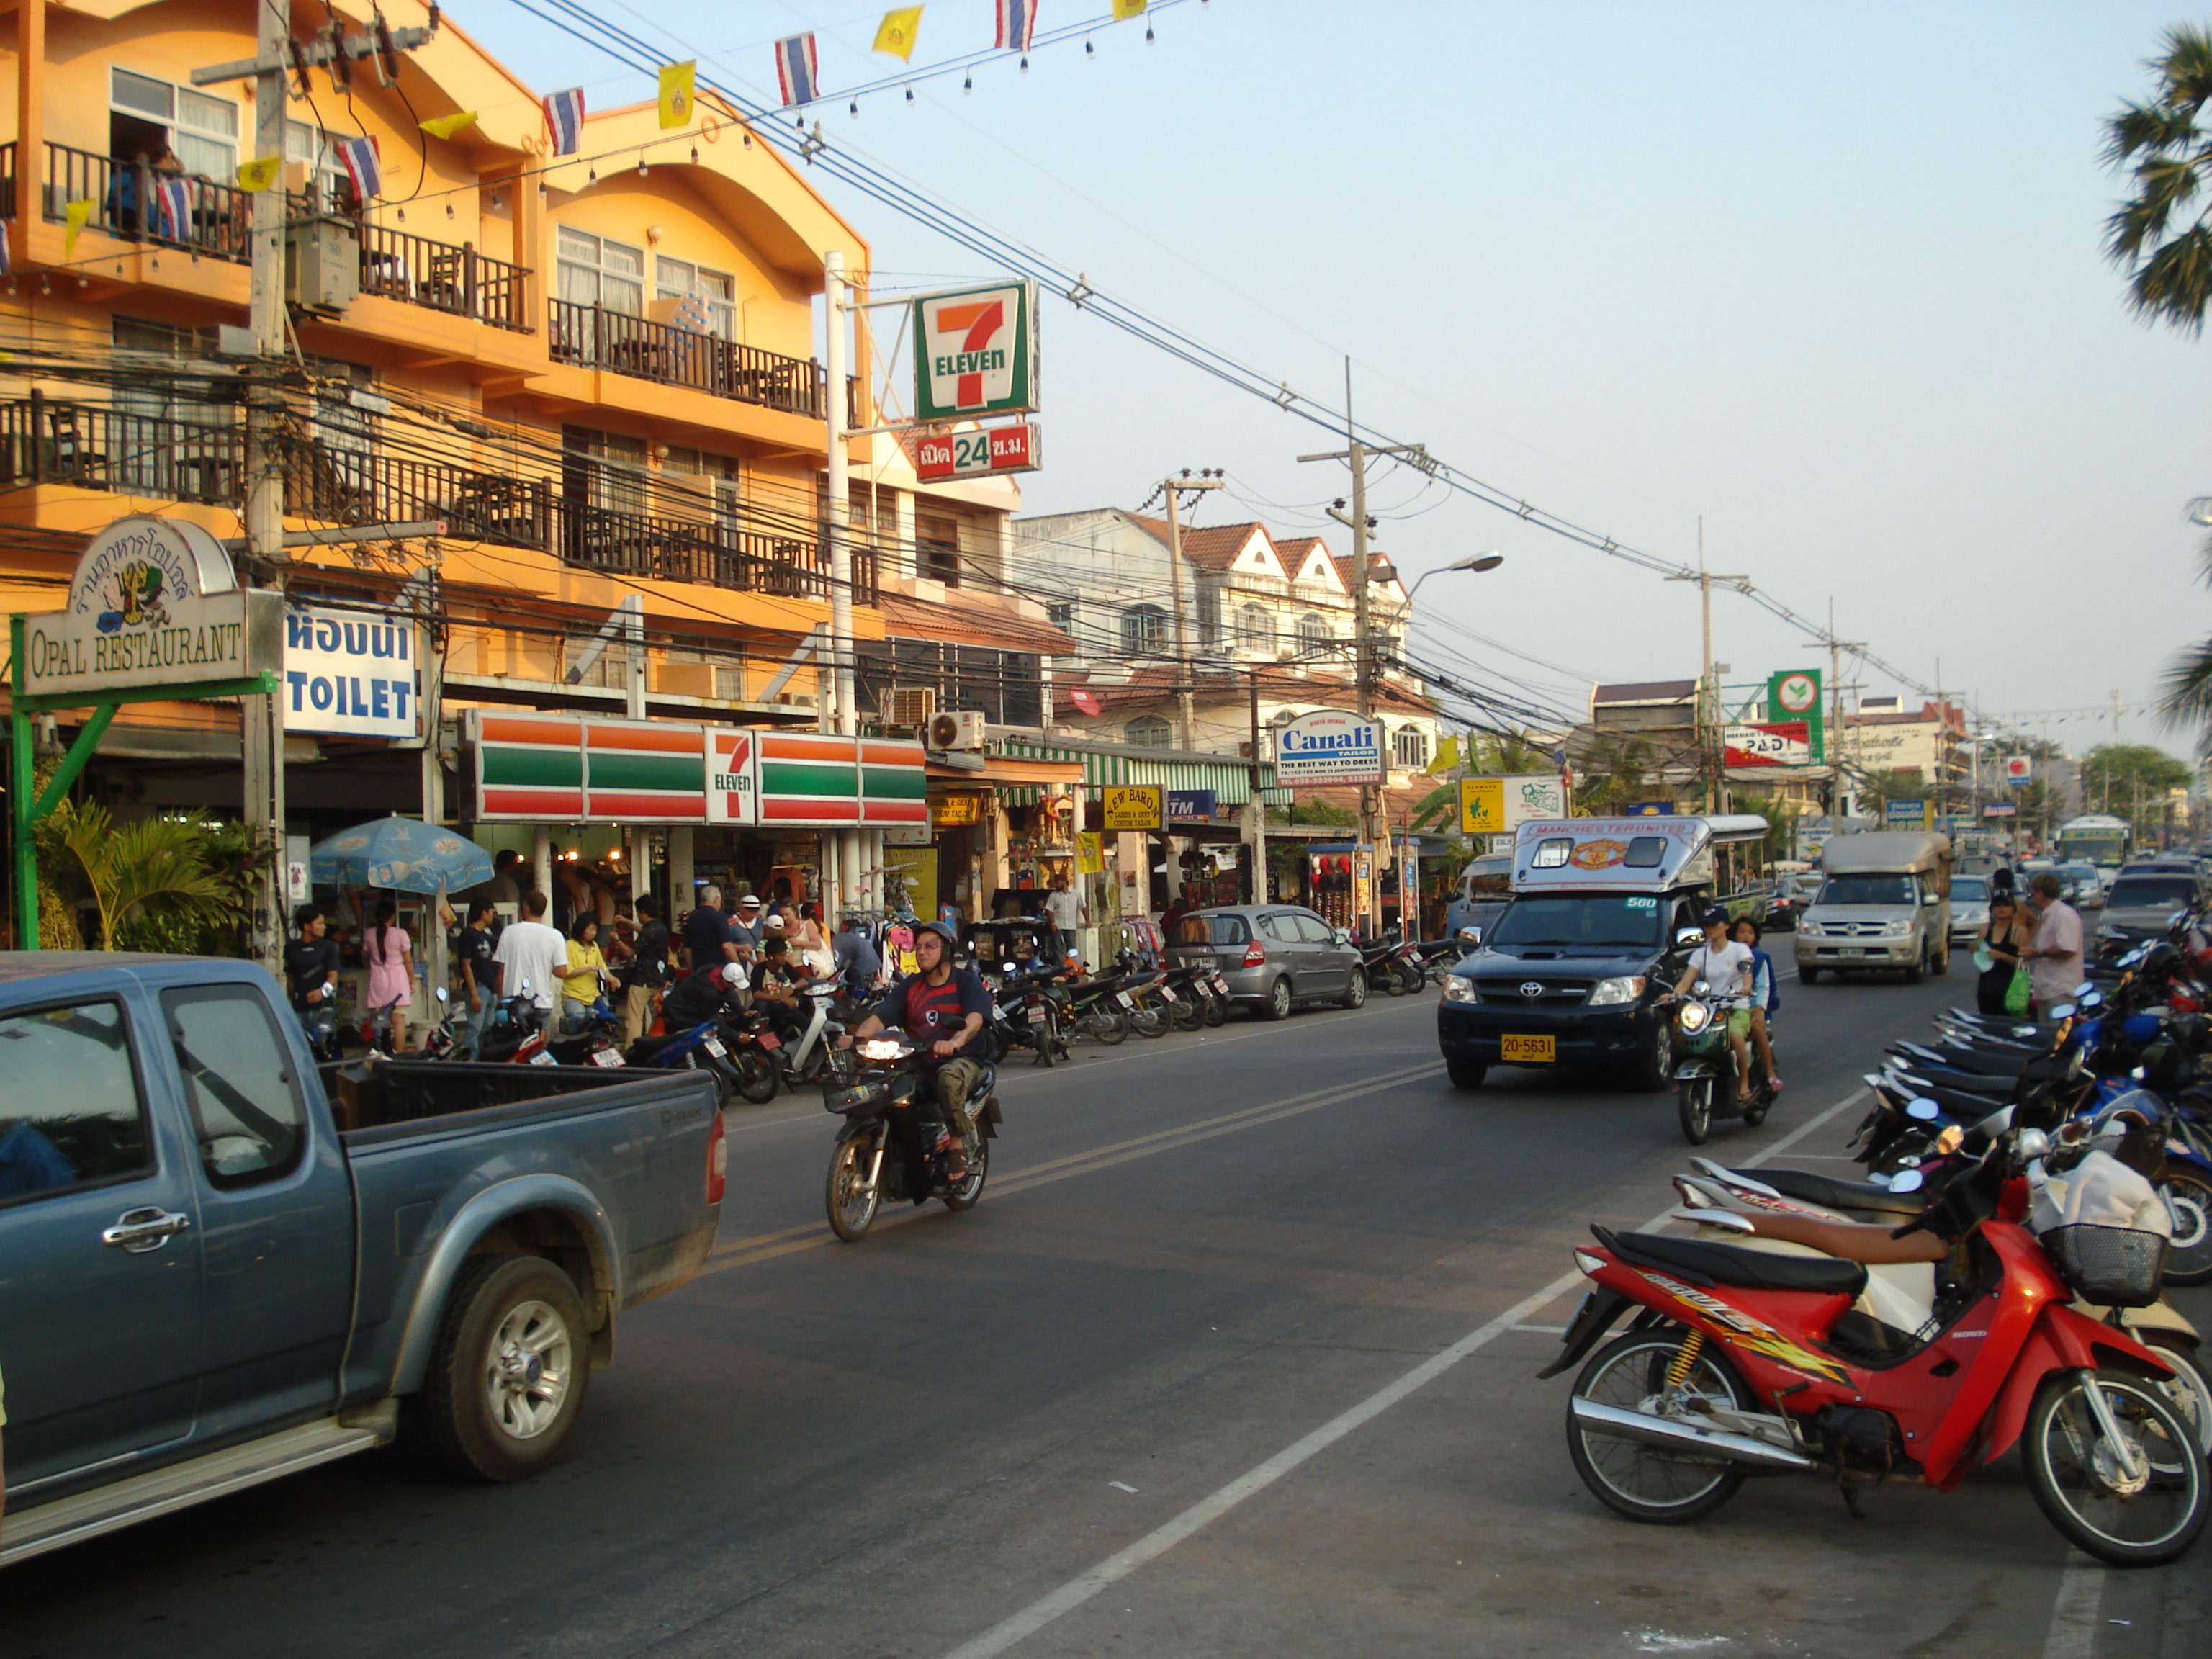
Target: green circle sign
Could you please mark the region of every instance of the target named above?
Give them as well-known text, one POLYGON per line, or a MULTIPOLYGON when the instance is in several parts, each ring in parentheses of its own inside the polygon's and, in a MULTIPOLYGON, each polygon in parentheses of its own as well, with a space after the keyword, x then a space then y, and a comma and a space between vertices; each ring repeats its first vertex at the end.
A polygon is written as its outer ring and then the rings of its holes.
POLYGON ((1817 704, 1819 691, 1817 681, 1809 674, 1799 672, 1785 675, 1778 679, 1775 687, 1775 699, 1779 707, 1787 713, 1799 714, 1809 713, 1817 704))

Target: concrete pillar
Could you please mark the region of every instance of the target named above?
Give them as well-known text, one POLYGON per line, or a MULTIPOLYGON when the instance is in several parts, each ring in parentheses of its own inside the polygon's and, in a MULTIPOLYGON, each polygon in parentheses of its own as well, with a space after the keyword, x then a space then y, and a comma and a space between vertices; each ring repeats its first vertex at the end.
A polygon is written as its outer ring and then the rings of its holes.
POLYGON ((667 882, 669 890, 665 897, 669 908, 668 920, 672 927, 678 915, 696 907, 696 895, 694 863, 695 829, 689 825, 672 826, 668 832, 667 882))
POLYGON ((551 891, 553 884, 551 826, 540 824, 532 826, 532 884, 538 891, 547 896, 549 908, 546 918, 550 922, 551 891))

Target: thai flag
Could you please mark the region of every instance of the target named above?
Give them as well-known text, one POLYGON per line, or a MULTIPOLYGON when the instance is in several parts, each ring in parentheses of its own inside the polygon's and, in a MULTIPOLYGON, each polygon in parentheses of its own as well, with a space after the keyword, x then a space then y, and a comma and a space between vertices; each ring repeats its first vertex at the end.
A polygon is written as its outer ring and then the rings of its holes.
POLYGON ((164 179, 154 187, 155 235, 170 240, 181 242, 190 240, 191 222, 191 187, 189 181, 180 177, 164 179))
POLYGON ((783 104, 787 106, 813 101, 819 94, 818 74, 814 33, 808 33, 777 40, 775 45, 779 86, 783 104))
POLYGON ((337 154, 360 200, 365 204, 380 197, 382 191, 380 157, 374 136, 352 139, 340 139, 337 144, 337 154))
POLYGON ((1016 49, 1026 54, 1030 49, 1036 21, 1037 0, 996 0, 997 26, 996 46, 1001 49, 1016 49))
POLYGON ((581 126, 585 115, 585 94, 581 87, 549 94, 543 100, 545 118, 553 141, 553 154, 556 156, 574 155, 580 151, 581 126))

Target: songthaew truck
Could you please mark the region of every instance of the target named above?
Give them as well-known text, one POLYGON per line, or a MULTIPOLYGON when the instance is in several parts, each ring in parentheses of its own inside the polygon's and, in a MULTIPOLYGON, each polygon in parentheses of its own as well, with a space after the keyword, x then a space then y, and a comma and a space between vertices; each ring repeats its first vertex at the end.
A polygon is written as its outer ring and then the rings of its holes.
POLYGON ((1901 970, 1907 982, 1918 983, 1924 974, 1943 975, 1949 963, 1949 881, 1953 859, 1948 837, 1935 832, 1868 832, 1832 838, 1822 850, 1822 884, 1796 925, 1794 945, 1799 981, 1809 987, 1825 973, 1873 969, 1901 970))
POLYGON ((1652 1006, 1680 975, 1686 958, 1676 935, 1692 927, 1719 888, 1721 848, 1763 842, 1770 828, 1763 817, 1736 816, 1543 820, 1522 825, 1512 852, 1510 902, 1447 977, 1438 1010, 1438 1039, 1451 1080, 1460 1089, 1478 1088, 1492 1066, 1621 1069, 1654 1092, 1673 1086, 1672 1026, 1652 1006))

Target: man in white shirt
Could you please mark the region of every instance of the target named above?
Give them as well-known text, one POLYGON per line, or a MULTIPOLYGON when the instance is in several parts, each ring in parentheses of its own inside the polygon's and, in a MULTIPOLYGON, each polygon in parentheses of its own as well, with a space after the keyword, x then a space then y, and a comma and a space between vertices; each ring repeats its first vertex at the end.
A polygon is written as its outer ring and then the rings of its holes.
POLYGON ((521 919, 502 931, 494 959, 499 971, 499 995, 502 1000, 521 994, 520 986, 526 981, 533 1004, 541 1010, 551 1011, 556 990, 567 973, 567 942, 559 932, 544 921, 549 901, 544 893, 532 890, 520 899, 521 919))
POLYGON ((1070 890, 1067 878, 1065 874, 1054 877, 1045 904, 1046 915, 1059 935, 1060 954, 1064 957, 1074 957, 1079 948, 1077 930, 1086 924, 1087 917, 1080 898, 1070 890))
POLYGON ((1729 916, 1724 908, 1716 905, 1708 908, 1700 917, 1706 940, 1693 954, 1675 988, 1677 994, 1686 994, 1700 979, 1727 998, 1727 1034, 1735 1064, 1738 1101, 1747 1103, 1751 1097, 1751 1069, 1747 1042, 1751 1024, 1749 1000, 1753 959, 1750 946, 1729 939, 1729 916))

